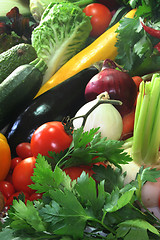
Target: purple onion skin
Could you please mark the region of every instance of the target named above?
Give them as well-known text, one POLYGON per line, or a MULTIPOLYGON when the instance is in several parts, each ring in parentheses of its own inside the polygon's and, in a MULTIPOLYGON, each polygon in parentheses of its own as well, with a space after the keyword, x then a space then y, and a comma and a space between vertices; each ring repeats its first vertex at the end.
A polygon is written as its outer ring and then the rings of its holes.
POLYGON ((127 72, 123 72, 115 69, 109 68, 103 70, 97 74, 90 80, 86 86, 85 91, 85 97, 87 102, 90 101, 94 100, 99 94, 105 91, 107 91, 111 99, 123 101, 121 106, 115 106, 120 113, 122 117, 132 111, 133 108, 137 97, 137 87, 135 83, 131 77, 127 72))

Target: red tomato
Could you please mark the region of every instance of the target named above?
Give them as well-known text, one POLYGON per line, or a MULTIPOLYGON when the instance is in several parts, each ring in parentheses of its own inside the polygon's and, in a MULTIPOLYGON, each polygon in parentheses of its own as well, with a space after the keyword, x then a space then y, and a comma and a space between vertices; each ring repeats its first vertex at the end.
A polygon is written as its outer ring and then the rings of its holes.
POLYGON ((30 202, 31 201, 37 200, 42 198, 43 194, 41 193, 33 193, 29 198, 30 202))
POLYGON ((16 166, 18 163, 22 161, 22 158, 18 157, 14 157, 16 158, 11 159, 11 169, 13 170, 16 166))
POLYGON ((105 5, 98 3, 91 3, 84 8, 83 12, 88 16, 92 16, 91 19, 92 30, 90 34, 90 36, 94 37, 98 37, 99 36, 103 33, 104 33, 110 22, 112 17, 112 15, 110 11, 105 5))
MULTIPOLYGON (((22 194, 22 192, 16 192, 13 194, 7 199, 6 206, 8 206, 12 205, 14 199, 17 198, 18 200, 18 196, 21 194, 22 194)), ((24 196, 25 196, 25 203, 26 203, 29 197, 28 193, 23 192, 24 196)))
POLYGON ((74 166, 66 168, 64 170, 67 175, 69 175, 69 177, 73 180, 77 179, 82 173, 84 170, 87 174, 88 173, 89 176, 92 176, 93 172, 94 173, 90 166, 86 166, 82 165, 80 166, 74 166))
POLYGON ((101 165, 105 167, 106 169, 107 165, 103 162, 98 162, 93 164, 99 166, 101 165))
POLYGON ((11 169, 5 179, 5 181, 10 182, 12 185, 12 172, 11 169))
POLYGON ((37 160, 33 157, 30 157, 23 160, 15 167, 13 171, 12 178, 13 184, 16 190, 16 191, 25 192, 29 194, 36 192, 27 186, 33 183, 31 179, 31 177, 33 174, 36 161, 37 160))
POLYGON ((30 157, 32 157, 32 155, 30 143, 26 142, 24 142, 19 144, 18 144, 16 148, 16 152, 19 157, 23 159, 30 157))
POLYGON ((31 140, 31 148, 33 156, 36 157, 38 154, 39 153, 44 156, 49 156, 48 152, 51 151, 58 153, 62 151, 63 151, 69 147, 72 141, 72 136, 67 134, 64 129, 64 127, 62 123, 61 122, 53 121, 54 122, 49 122, 42 125, 33 133, 31 140))
POLYGON ((3 195, 8 199, 15 191, 14 187, 10 182, 6 181, 1 181, 0 184, 0 193, 1 191, 3 195))

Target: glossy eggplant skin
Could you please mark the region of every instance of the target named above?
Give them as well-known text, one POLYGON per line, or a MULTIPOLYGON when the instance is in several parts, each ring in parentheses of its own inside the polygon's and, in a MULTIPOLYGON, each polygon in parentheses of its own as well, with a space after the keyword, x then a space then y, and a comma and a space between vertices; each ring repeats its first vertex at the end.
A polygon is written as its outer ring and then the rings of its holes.
POLYGON ((7 139, 11 149, 12 156, 16 155, 15 149, 17 145, 22 142, 30 142, 33 132, 40 126, 45 122, 54 121, 61 121, 68 116, 73 117, 78 110, 85 102, 85 88, 87 84, 92 77, 98 73, 97 68, 91 66, 91 67, 87 68, 56 86, 44 93, 38 97, 32 100, 31 104, 11 123, 9 125, 5 133, 7 139))

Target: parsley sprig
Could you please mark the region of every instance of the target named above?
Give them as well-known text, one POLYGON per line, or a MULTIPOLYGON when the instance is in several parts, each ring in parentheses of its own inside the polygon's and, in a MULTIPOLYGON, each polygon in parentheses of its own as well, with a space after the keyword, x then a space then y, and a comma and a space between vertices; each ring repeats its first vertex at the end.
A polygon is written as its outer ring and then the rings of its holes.
POLYGON ((117 31, 118 33, 116 46, 118 50, 118 54, 115 60, 120 65, 126 70, 127 70, 132 77, 137 75, 142 76, 147 74, 153 72, 159 71, 160 57, 159 51, 155 47, 159 42, 159 38, 153 37, 147 33, 145 31, 142 26, 141 21, 145 22, 146 25, 154 29, 160 30, 160 0, 136 0, 132 1, 125 1, 133 7, 136 7, 137 9, 134 19, 124 18, 120 20, 120 25, 117 31))
MULTIPOLYGON (((25 204, 22 198, 18 200, 13 200, 13 205, 8 212, 8 216, 5 220, 5 223, 1 225, 0 239, 7 240, 22 240, 61 239, 65 240, 94 239, 121 240, 134 239, 141 240, 160 239, 160 234, 159 230, 160 224, 160 220, 146 209, 141 199, 141 189, 146 181, 154 182, 157 177, 160 177, 160 171, 153 169, 142 167, 137 175, 135 180, 124 186, 124 181, 126 173, 122 173, 122 169, 119 166, 118 155, 121 163, 122 155, 124 159, 127 155, 123 155, 122 149, 116 150, 120 145, 116 141, 112 141, 111 150, 108 149, 107 158, 113 160, 108 156, 114 156, 114 161, 119 168, 108 165, 106 169, 103 165, 97 166, 96 164, 93 169, 95 173, 94 178, 90 177, 84 171, 77 180, 71 181, 70 177, 59 167, 59 159, 53 171, 52 166, 45 156, 38 155, 32 179, 33 183, 30 187, 38 192, 43 193, 43 197, 40 201, 31 202, 29 201, 25 204), (137 202, 141 204, 145 211, 141 211, 140 206, 137 202)), ((90 141, 88 155, 92 152, 93 146, 101 142, 103 147, 94 149, 99 149, 99 153, 105 149, 104 144, 110 144, 107 140, 100 140, 99 135, 92 134, 98 129, 93 130, 85 135, 81 129, 75 132, 71 149, 67 151, 69 154, 70 158, 79 147, 83 149, 90 141)), ((61 158, 66 160, 61 152, 61 158)))
MULTIPOLYGON (((39 155, 37 159, 36 167, 34 172, 33 181, 36 183, 31 186, 39 192, 44 192, 44 196, 42 200, 35 202, 35 203, 28 201, 26 205, 20 200, 14 200, 13 205, 9 211, 9 218, 6 222, 4 227, 0 233, 1 239, 6 240, 8 236, 10 240, 25 239, 29 240, 34 239, 92 239, 115 239, 119 240, 124 239, 134 239, 135 235, 137 240, 159 239, 160 235, 159 231, 160 221, 154 217, 151 213, 146 212, 142 212, 136 202, 141 200, 139 190, 144 182, 149 179, 154 182, 158 172, 154 170, 142 168, 133 182, 124 186, 120 187, 119 182, 115 182, 108 193, 107 188, 108 176, 114 176, 114 171, 110 166, 106 168, 103 166, 96 166, 94 170, 97 174, 101 176, 101 180, 98 185, 93 178, 89 178, 85 171, 76 182, 71 180, 57 165, 53 172, 50 165, 45 158, 39 155), (48 175, 48 182, 45 180, 48 175)), ((118 179, 123 183, 120 168, 116 173, 118 179)))
POLYGON ((84 132, 82 127, 75 130, 74 129, 73 136, 73 140, 69 148, 65 151, 60 153, 50 152, 49 151, 49 155, 52 157, 46 159, 51 163, 53 167, 54 167, 56 163, 59 167, 64 168, 72 166, 87 165, 93 164, 93 163, 105 161, 115 165, 115 166, 120 167, 120 164, 126 164, 131 161, 132 161, 132 159, 128 153, 124 151, 123 147, 123 141, 109 140, 106 139, 108 138, 101 138, 101 133, 97 132, 99 128, 92 129, 88 132, 84 132), (99 158, 94 158, 97 157, 99 158))

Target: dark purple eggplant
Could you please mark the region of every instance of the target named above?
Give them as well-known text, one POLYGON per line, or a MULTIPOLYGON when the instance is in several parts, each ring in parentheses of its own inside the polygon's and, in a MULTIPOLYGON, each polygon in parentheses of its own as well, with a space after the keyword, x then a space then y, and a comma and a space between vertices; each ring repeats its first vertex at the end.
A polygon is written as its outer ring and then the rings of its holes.
POLYGON ((31 104, 11 123, 9 125, 5 133, 7 139, 10 146, 13 157, 15 154, 15 150, 17 145, 22 142, 30 142, 33 132, 41 125, 46 122, 53 121, 61 121, 68 116, 73 117, 77 111, 85 102, 85 98, 84 94, 86 85, 93 76, 98 73, 98 69, 94 67, 90 67, 83 70, 77 74, 68 79, 44 93, 38 97, 32 100, 31 104))

